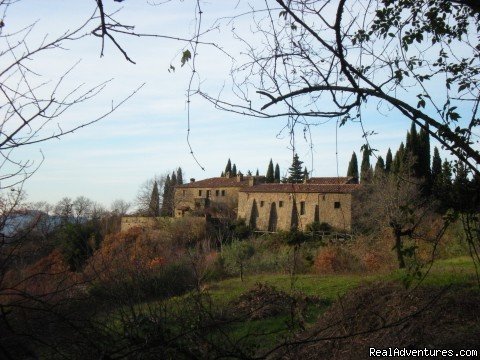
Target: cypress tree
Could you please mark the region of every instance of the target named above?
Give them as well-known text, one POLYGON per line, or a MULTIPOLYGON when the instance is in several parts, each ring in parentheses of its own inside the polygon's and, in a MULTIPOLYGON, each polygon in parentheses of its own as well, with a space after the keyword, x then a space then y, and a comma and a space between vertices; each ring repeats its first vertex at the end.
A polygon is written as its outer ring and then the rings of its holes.
POLYGON ((442 210, 446 210, 452 206, 452 168, 450 162, 445 159, 442 164, 442 168, 441 175, 439 183, 439 193, 437 197, 441 204, 442 210))
POLYGON ((308 180, 309 176, 308 170, 306 166, 304 169, 303 176, 303 180, 305 180, 303 181, 308 180))
POLYGON ((367 148, 363 150, 363 154, 361 166, 360 181, 363 182, 368 182, 372 179, 369 175, 369 174, 371 167, 369 158, 370 156, 370 149, 367 148))
POLYGON ((402 141, 399 148, 397 151, 392 164, 392 170, 394 174, 398 174, 402 172, 404 167, 405 153, 405 147, 403 142, 402 141))
POLYGON ((455 178, 453 182, 453 205, 456 210, 462 211, 467 209, 471 199, 469 194, 470 182, 468 178, 468 171, 466 167, 463 162, 457 161, 455 168, 455 178))
POLYGON ((225 177, 224 171, 222 171, 220 176, 223 177, 225 177))
POLYGON ((172 188, 176 185, 177 185, 177 177, 175 171, 172 172, 171 180, 171 184, 170 184, 172 188))
POLYGON ((274 172, 273 164, 272 159, 271 159, 268 166, 266 174, 266 183, 272 183, 275 181, 274 172))
POLYGON ((386 173, 390 173, 392 171, 393 159, 391 149, 389 148, 387 152, 385 164, 385 171, 386 173))
POLYGON ((376 163, 374 171, 374 177, 378 178, 379 177, 383 176, 385 173, 385 164, 383 158, 380 156, 379 156, 376 163))
POLYGON ((349 163, 347 173, 347 177, 353 177, 358 179, 359 178, 358 163, 357 157, 355 152, 353 152, 352 155, 351 159, 349 163))
POLYGON ((278 164, 278 162, 275 167, 274 176, 275 183, 280 183, 280 168, 278 164))
POLYGON ((167 175, 167 177, 165 181, 163 192, 163 197, 162 208, 161 213, 162 211, 162 216, 169 216, 170 214, 170 203, 169 205, 170 199, 170 193, 172 193, 171 184, 171 180, 170 175, 167 175))
POLYGON ((159 194, 158 185, 156 181, 154 181, 154 183, 150 199, 149 208, 149 216, 156 217, 158 217, 160 214, 159 194))
POLYGON ((288 170, 289 174, 288 181, 290 183, 299 183, 303 182, 303 175, 302 166, 303 162, 299 160, 298 154, 295 153, 293 157, 292 164, 290 168, 288 170))
POLYGON ((410 132, 407 133, 407 136, 405 148, 405 156, 409 157, 410 163, 410 169, 406 169, 412 172, 412 175, 418 178, 421 177, 421 170, 420 165, 421 161, 421 157, 420 150, 421 152, 420 138, 417 132, 416 127, 414 122, 412 122, 410 132))
POLYGON ((237 171, 236 164, 233 164, 232 171, 232 176, 236 176, 237 175, 237 171))
POLYGON ((229 158, 225 169, 225 176, 230 175, 231 175, 232 171, 231 161, 229 158))
POLYGON ((430 151, 430 136, 428 132, 428 124, 426 129, 421 129, 419 136, 418 163, 419 161, 419 177, 425 179, 426 183, 430 188, 431 182, 430 176, 431 178, 430 159, 431 154, 430 151))
POLYGON ((178 185, 182 185, 183 183, 183 175, 181 167, 180 166, 177 170, 177 183, 178 185))
POLYGON ((256 174, 255 176, 259 176, 259 171, 257 167, 256 174))
POLYGON ((431 179, 432 189, 434 193, 434 194, 438 195, 441 190, 440 188, 441 184, 442 172, 442 161, 437 147, 434 147, 434 153, 432 161, 431 179))

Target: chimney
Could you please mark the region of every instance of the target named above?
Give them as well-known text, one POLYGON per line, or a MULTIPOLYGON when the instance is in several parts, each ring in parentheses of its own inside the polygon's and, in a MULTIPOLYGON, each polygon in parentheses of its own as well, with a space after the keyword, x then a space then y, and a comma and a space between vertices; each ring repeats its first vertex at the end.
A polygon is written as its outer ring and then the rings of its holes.
POLYGON ((243 175, 241 172, 237 174, 237 182, 239 182, 243 181, 243 175))
POLYGON ((195 182, 195 178, 190 178, 190 183, 194 183, 195 182))

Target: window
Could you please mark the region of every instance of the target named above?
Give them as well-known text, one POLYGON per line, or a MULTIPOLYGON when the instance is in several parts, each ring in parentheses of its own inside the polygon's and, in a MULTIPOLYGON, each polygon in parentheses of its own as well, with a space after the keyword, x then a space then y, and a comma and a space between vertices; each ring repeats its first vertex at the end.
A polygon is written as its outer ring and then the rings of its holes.
POLYGON ((283 207, 283 201, 279 201, 279 207, 283 207))
POLYGON ((264 201, 260 201, 260 207, 263 207, 264 205, 264 201))
POLYGON ((199 190, 198 192, 198 196, 201 197, 202 195, 202 190, 199 190))
POLYGON ((339 209, 341 206, 340 202, 335 202, 334 204, 334 208, 337 209, 339 209))
POLYGON ((186 191, 184 189, 182 192, 183 197, 184 196, 186 195, 186 191))
POLYGON ((225 196, 226 191, 225 190, 221 190, 221 196, 225 196))
POLYGON ((210 190, 206 190, 206 197, 209 198, 210 196, 210 190))
POLYGON ((305 213, 305 201, 301 201, 300 204, 300 215, 304 215, 305 213))
POLYGON ((220 194, 220 190, 216 190, 215 193, 216 196, 219 196, 220 194))

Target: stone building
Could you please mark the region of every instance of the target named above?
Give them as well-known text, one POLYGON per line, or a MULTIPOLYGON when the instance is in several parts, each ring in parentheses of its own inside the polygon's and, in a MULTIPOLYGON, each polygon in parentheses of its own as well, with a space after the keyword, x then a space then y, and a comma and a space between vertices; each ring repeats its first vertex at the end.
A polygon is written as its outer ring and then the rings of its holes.
POLYGON ((324 222, 339 230, 350 231, 352 224, 352 203, 355 191, 359 186, 356 178, 337 177, 311 178, 304 183, 298 184, 267 184, 264 177, 244 177, 240 175, 236 177, 227 177, 212 178, 199 181, 192 181, 188 184, 177 186, 175 192, 175 216, 180 217, 187 214, 196 215, 205 215, 213 217, 234 217, 243 218, 253 228, 265 231, 289 230, 293 228, 304 230, 307 225, 315 221, 324 222))
POLYGON ((240 174, 236 176, 227 175, 223 177, 210 178, 198 181, 194 179, 190 179, 190 183, 176 186, 174 197, 174 209, 175 217, 181 217, 187 214, 194 215, 210 215, 215 217, 224 216, 235 216, 238 205, 238 194, 241 189, 259 184, 265 182, 265 176, 244 176, 240 174))

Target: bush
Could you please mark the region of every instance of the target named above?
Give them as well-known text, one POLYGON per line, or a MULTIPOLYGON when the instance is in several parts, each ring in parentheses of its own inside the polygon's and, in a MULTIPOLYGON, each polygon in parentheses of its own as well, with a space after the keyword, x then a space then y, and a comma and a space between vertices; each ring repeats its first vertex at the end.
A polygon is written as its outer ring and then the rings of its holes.
POLYGON ((328 232, 332 231, 332 226, 329 224, 325 222, 323 222, 321 223, 316 221, 306 225, 306 231, 309 232, 322 232, 320 231, 328 232))
POLYGON ((362 269, 362 265, 359 259, 345 248, 340 246, 329 245, 319 250, 314 263, 315 272, 322 274, 331 273, 339 273, 357 271, 362 269))
POLYGON ((244 241, 234 240, 231 244, 224 247, 222 254, 224 260, 225 268, 233 275, 239 274, 242 280, 245 269, 248 266, 250 258, 254 255, 255 249, 251 243, 251 242, 244 241))
POLYGON ((235 221, 233 227, 233 237, 239 239, 244 239, 248 238, 251 234, 251 230, 247 224, 246 225, 245 219, 241 218, 235 221))
POLYGON ((194 288, 196 284, 196 279, 192 268, 185 262, 178 262, 168 264, 159 268, 156 272, 143 272, 139 273, 134 276, 128 275, 106 282, 97 281, 90 289, 90 294, 100 299, 115 301, 115 303, 120 304, 132 301, 137 302, 146 301, 151 299, 166 298, 182 294, 194 288))

